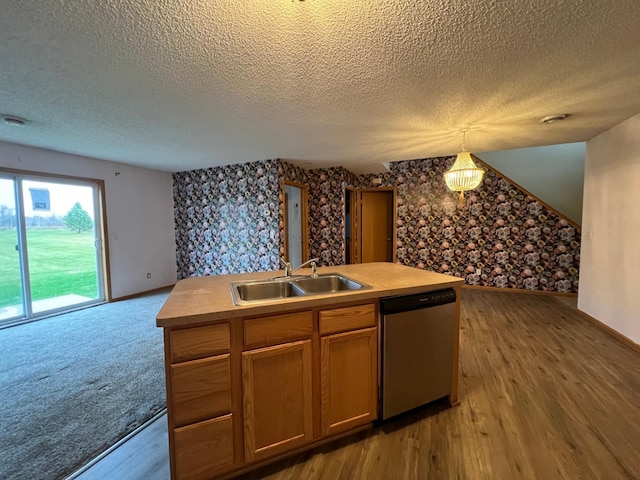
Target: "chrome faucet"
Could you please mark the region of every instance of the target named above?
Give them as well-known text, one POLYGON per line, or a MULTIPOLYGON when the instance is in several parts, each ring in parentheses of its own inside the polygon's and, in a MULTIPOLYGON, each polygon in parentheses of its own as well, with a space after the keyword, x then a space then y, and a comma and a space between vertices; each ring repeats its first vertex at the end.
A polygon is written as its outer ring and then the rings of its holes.
POLYGON ((292 267, 291 263, 284 260, 285 259, 281 257, 280 260, 281 264, 284 266, 285 276, 288 277, 291 275, 292 271, 292 267))
POLYGON ((293 269, 291 263, 284 260, 284 258, 280 258, 280 262, 284 267, 285 272, 285 276, 288 277, 294 272, 299 269, 311 264, 312 272, 312 277, 317 277, 317 263, 319 260, 319 258, 314 258, 307 261, 293 269))
POLYGON ((312 272, 312 276, 317 276, 316 270, 317 266, 317 262, 319 261, 319 258, 313 258, 303 263, 291 271, 291 273, 295 272, 295 271, 308 265, 311 264, 312 272))

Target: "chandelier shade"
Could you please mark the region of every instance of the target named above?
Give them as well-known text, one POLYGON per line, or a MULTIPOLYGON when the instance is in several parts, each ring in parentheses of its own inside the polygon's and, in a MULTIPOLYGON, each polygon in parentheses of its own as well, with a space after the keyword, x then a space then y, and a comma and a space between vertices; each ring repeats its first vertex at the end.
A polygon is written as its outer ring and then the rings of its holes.
POLYGON ((477 188, 480 184, 484 175, 484 170, 476 166, 469 152, 464 151, 458 154, 454 165, 444 175, 445 181, 448 187, 453 191, 465 191, 477 188))
POLYGON ((482 181, 485 171, 477 166, 471 157, 470 152, 462 151, 457 156, 455 163, 448 171, 444 173, 444 179, 449 189, 455 192, 460 192, 460 206, 464 205, 464 192, 478 187, 482 181))

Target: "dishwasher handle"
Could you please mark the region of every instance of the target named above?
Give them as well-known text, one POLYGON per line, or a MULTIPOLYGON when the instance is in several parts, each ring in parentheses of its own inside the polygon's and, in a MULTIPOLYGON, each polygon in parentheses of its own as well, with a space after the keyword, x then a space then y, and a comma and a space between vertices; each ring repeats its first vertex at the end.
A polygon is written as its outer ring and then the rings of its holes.
POLYGON ((448 289, 440 290, 404 296, 388 297, 380 299, 380 309, 381 313, 386 315, 425 308, 456 302, 456 293, 454 289, 450 288, 448 289))

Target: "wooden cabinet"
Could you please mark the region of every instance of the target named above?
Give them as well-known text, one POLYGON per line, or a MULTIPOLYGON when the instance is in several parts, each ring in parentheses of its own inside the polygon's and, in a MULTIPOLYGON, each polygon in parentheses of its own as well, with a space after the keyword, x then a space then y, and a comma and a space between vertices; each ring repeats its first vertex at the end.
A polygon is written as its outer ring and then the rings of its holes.
POLYGON ((261 459, 281 453, 303 445, 311 441, 313 433, 312 384, 312 340, 304 340, 243 352, 242 356, 245 453, 245 461, 252 461, 261 459))
POLYGON ((174 455, 173 460, 175 471, 175 477, 179 479, 192 480, 209 479, 222 471, 227 470, 233 465, 233 444, 232 415, 231 414, 176 429, 174 433, 174 455))
POLYGON ((230 351, 230 328, 228 323, 210 325, 198 327, 177 329, 169 331, 168 336, 168 340, 169 354, 171 363, 179 362, 212 356, 230 351))
POLYGON ((321 376, 322 432, 323 436, 336 434, 373 421, 377 419, 377 328, 370 328, 326 336, 321 339, 321 376))
POLYGON ((180 480, 202 480, 209 479, 232 468, 236 459, 234 455, 234 416, 232 412, 231 350, 230 327, 228 323, 211 325, 165 331, 165 344, 168 421, 172 478, 180 480))
POLYGON ((171 365, 171 371, 173 419, 176 427, 182 426, 215 417, 231 411, 231 395, 229 354, 171 365))
POLYGON ((376 304, 366 304, 339 308, 335 308, 328 310, 323 310, 319 312, 319 326, 320 334, 324 335, 352 330, 369 327, 373 327, 377 325, 377 315, 376 304))
POLYGON ((377 354, 378 346, 376 321, 377 313, 374 303, 356 306, 320 311, 320 333, 325 335, 321 339, 321 420, 323 436, 336 434, 373 421, 377 418, 377 354))
POLYGON ((270 315, 231 319, 227 322, 167 329, 165 333, 165 347, 169 433, 172 479, 205 480, 228 474, 253 465, 257 466, 275 457, 299 448, 316 444, 325 437, 345 432, 372 422, 377 418, 377 303, 369 303, 277 313, 270 315))
POLYGON ((249 319, 244 321, 244 345, 245 349, 278 344, 304 339, 311 338, 313 331, 313 311, 303 311, 299 312, 249 319))

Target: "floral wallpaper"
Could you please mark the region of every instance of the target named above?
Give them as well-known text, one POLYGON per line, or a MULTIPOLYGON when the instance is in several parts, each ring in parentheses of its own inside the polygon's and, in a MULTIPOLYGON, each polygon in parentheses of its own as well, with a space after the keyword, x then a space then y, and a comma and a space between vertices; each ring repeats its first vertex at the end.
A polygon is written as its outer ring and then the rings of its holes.
POLYGON ((381 186, 395 186, 397 191, 397 261, 406 265, 463 277, 468 285, 577 293, 580 244, 580 229, 548 208, 489 167, 483 183, 476 191, 467 192, 463 208, 457 207, 457 195, 447 189, 442 176, 454 161, 452 157, 391 162, 390 172, 380 175, 356 175, 342 168, 306 170, 281 160, 272 160, 174 174, 174 192, 178 271, 178 278, 194 276, 278 269, 284 243, 282 186, 284 179, 309 184, 309 256, 321 258, 320 265, 337 265, 345 262, 345 185, 361 188, 372 188, 372 178, 382 178, 381 186))
POLYGON ((174 192, 174 215, 177 250, 178 279, 194 276, 274 270, 279 268, 279 255, 280 241, 278 228, 279 214, 278 198, 280 189, 276 160, 263 161, 177 173, 173 174, 174 192))
POLYGON ((481 186, 474 191, 466 193, 464 207, 457 208, 457 195, 449 191, 443 180, 443 173, 452 165, 455 157, 396 162, 391 164, 390 172, 383 175, 366 175, 358 178, 358 188, 370 187, 372 178, 382 178, 382 186, 395 186, 397 190, 397 240, 396 251, 398 263, 466 278, 465 284, 507 288, 577 293, 580 252, 580 231, 578 227, 555 213, 511 183, 506 178, 484 165, 487 172, 481 186))
POLYGON ((308 183, 308 174, 309 170, 307 170, 282 160, 278 160, 277 163, 278 170, 278 174, 282 180, 287 180, 303 184, 308 183))
MULTIPOLYGON (((295 166, 283 161, 279 161, 278 170, 283 180, 288 180, 310 185, 308 201, 309 211, 309 258, 319 258, 321 266, 339 265, 344 263, 345 254, 344 213, 344 191, 345 175, 354 175, 341 167, 307 170, 295 166)), ((280 229, 281 246, 283 245, 284 237, 283 223, 281 222, 280 229)), ((280 218, 283 218, 283 201, 281 197, 280 218)))
POLYGON ((322 266, 345 264, 345 219, 344 168, 334 168, 313 170, 309 171, 309 182, 312 186, 309 190, 309 233, 310 243, 309 252, 310 258, 318 257, 322 266))

